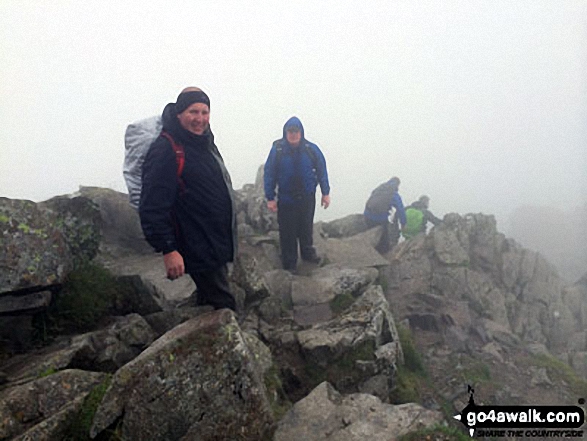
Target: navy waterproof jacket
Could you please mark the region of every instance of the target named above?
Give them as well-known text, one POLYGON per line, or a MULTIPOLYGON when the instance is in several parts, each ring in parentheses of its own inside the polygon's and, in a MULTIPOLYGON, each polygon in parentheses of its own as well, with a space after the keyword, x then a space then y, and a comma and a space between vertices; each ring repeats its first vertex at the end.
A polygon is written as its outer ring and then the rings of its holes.
POLYGON ((185 151, 185 163, 181 179, 185 188, 182 191, 177 175, 177 165, 175 153, 167 139, 160 135, 153 143, 144 159, 141 196, 139 211, 142 228, 147 240, 156 250, 164 254, 177 250, 183 257, 187 272, 194 272, 214 270, 233 260, 236 250, 236 214, 231 180, 216 146, 211 130, 199 136, 182 128, 177 117, 174 104, 168 104, 163 113, 163 129, 171 135, 176 143, 181 144, 185 151))
POLYGON ((394 219, 398 218, 401 225, 405 225, 407 221, 404 205, 402 199, 391 180, 389 180, 378 187, 374 190, 365 207, 364 216, 369 219, 376 222, 383 223, 387 222, 392 208, 395 208, 396 212, 394 219), (370 202, 376 193, 382 193, 386 196, 388 203, 385 207, 381 207, 383 210, 370 209, 370 202))
POLYGON ((330 189, 325 159, 318 146, 305 139, 303 126, 298 118, 292 117, 284 125, 282 138, 274 142, 264 167, 264 188, 266 200, 275 200, 277 187, 277 195, 279 203, 294 203, 301 196, 315 193, 317 185, 320 185, 322 195, 329 195, 330 189), (293 148, 286 139, 286 127, 297 124, 301 129, 301 141, 299 146, 293 148), (278 145, 281 146, 281 154, 277 153, 278 145))

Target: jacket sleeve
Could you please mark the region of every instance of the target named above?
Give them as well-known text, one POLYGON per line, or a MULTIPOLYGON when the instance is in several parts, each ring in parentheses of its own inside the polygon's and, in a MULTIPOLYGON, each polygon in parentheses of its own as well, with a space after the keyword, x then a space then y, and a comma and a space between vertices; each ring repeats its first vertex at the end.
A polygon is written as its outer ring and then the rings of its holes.
POLYGON ((276 181, 277 177, 275 172, 276 166, 277 149, 275 143, 274 143, 271 149, 265 164, 264 169, 264 188, 265 196, 268 201, 274 200, 276 195, 275 190, 277 182, 276 181))
POLYGON ((330 189, 327 168, 325 158, 323 154, 318 146, 314 145, 317 155, 318 162, 317 167, 317 174, 318 182, 320 186, 322 195, 329 195, 330 189))
POLYGON ((399 216, 400 223, 403 227, 407 222, 405 210, 401 196, 396 192, 395 192, 392 198, 392 207, 395 207, 397 211, 397 216, 399 216))
POLYGON ((442 220, 433 215, 430 211, 426 209, 424 212, 426 220, 430 222, 435 226, 443 222, 442 221, 442 220))
POLYGON ((139 210, 141 225, 146 239, 155 250, 164 254, 177 250, 175 231, 172 219, 172 212, 176 199, 178 190, 177 171, 177 164, 172 147, 166 139, 159 137, 151 146, 143 163, 141 196, 139 210))

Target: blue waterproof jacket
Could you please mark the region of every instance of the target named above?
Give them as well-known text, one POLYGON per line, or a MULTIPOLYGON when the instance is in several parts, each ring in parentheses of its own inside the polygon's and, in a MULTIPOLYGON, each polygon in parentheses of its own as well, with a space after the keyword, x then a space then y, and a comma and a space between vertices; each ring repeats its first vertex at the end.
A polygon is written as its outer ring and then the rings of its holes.
POLYGON ((274 142, 264 167, 264 188, 266 200, 274 200, 276 196, 276 186, 279 203, 293 203, 301 196, 315 193, 317 185, 320 185, 322 195, 329 195, 330 189, 325 159, 318 146, 305 139, 303 126, 297 117, 292 117, 284 125, 282 138, 274 142), (301 140, 299 146, 293 148, 288 142, 286 136, 286 128, 293 125, 300 127, 301 131, 301 140), (278 148, 282 150, 278 154, 278 148))

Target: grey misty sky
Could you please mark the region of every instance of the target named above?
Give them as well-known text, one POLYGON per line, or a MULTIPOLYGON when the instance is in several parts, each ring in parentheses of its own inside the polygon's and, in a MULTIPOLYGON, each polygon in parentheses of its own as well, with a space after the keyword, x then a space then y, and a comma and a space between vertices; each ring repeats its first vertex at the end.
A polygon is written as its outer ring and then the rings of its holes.
POLYGON ((586 202, 587 184, 587 1, 370 1, 157 1, 1 0, 0 15, 0 196, 37 200, 76 191, 79 185, 96 185, 126 191, 121 171, 124 153, 123 136, 127 123, 159 113, 187 85, 201 86, 211 97, 211 125, 236 187, 254 182, 257 167, 264 162, 273 140, 281 136, 283 123, 294 114, 302 119, 308 139, 320 145, 327 159, 331 184, 332 207, 317 211, 317 218, 327 220, 361 211, 372 188, 396 174, 403 180, 400 190, 406 205, 425 192, 431 197, 431 209, 440 216, 448 212, 496 214, 500 223, 519 204, 575 206, 586 202))

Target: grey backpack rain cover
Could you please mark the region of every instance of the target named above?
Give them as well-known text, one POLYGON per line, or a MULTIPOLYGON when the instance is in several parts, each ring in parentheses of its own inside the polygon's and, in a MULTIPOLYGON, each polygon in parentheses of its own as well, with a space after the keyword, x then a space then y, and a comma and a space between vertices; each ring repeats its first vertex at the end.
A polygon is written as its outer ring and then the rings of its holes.
POLYGON ((146 155, 151 145, 159 135, 162 129, 162 123, 161 116, 155 116, 134 122, 128 125, 125 134, 125 155, 123 169, 123 175, 128 189, 130 205, 136 209, 139 207, 140 197, 142 186, 142 166, 146 155))

